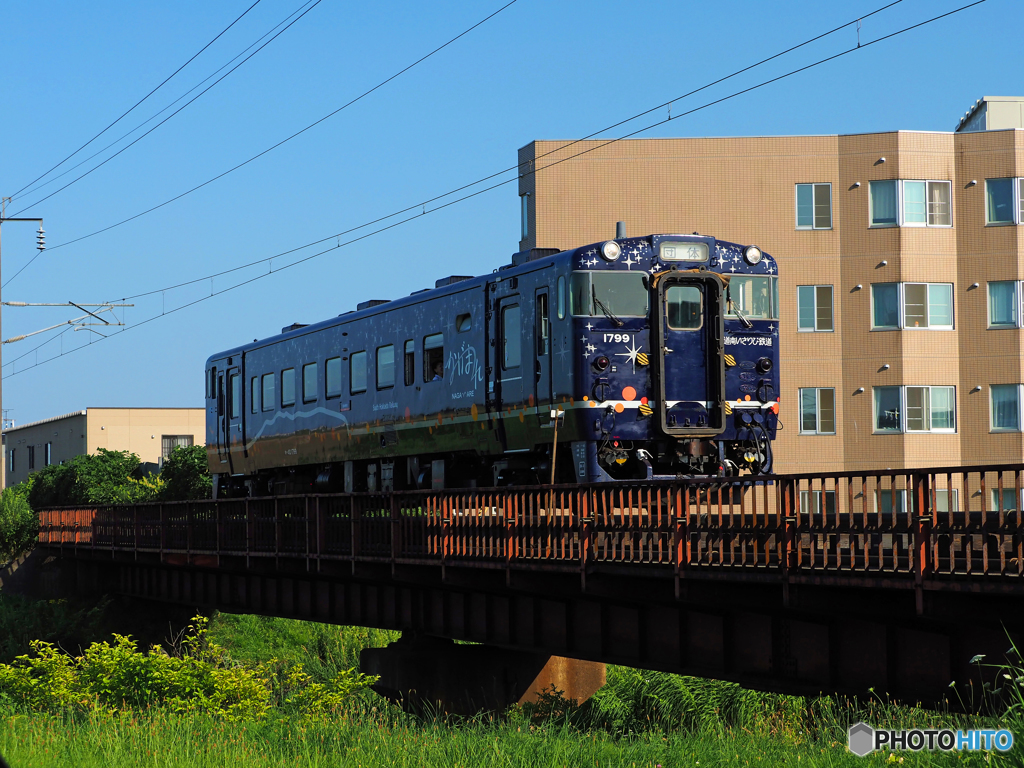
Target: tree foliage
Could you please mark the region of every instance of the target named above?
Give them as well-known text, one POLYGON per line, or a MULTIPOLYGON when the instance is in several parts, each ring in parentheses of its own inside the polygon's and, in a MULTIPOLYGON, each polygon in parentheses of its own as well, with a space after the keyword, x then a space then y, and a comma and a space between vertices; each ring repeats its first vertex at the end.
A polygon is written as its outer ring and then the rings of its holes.
POLYGON ((176 447, 166 459, 160 476, 165 485, 162 492, 161 498, 165 500, 197 500, 210 498, 212 494, 212 481, 208 470, 206 445, 194 445, 186 447, 176 447))
POLYGON ((13 557, 28 547, 35 538, 38 528, 38 519, 27 499, 33 483, 33 477, 0 493, 0 563, 13 557))

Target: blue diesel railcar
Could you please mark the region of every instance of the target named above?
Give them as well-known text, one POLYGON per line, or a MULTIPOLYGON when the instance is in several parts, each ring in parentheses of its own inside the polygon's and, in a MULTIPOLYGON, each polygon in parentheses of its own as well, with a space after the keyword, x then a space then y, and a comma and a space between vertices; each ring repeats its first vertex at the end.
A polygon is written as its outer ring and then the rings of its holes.
POLYGON ((554 457, 557 482, 589 482, 639 478, 770 473, 779 406, 779 305, 776 261, 758 249, 694 234, 621 238, 565 251, 538 249, 515 254, 511 264, 482 277, 450 277, 400 300, 364 302, 356 310, 317 324, 284 328, 281 334, 212 355, 206 365, 207 446, 217 495, 467 487, 550 482, 554 457), (556 442, 553 417, 562 411, 556 442))

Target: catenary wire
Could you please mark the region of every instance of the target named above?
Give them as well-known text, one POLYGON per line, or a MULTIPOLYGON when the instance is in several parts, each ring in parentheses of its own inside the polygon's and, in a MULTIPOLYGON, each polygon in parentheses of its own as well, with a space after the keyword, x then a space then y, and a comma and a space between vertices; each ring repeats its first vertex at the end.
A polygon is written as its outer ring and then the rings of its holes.
MULTIPOLYGON (((963 11, 988 1, 976 0, 971 3, 822 59, 676 115, 657 121, 618 138, 608 140, 529 172, 534 174, 538 172, 694 113, 826 63, 963 11)), ((457 199, 365 234, 302 258, 274 270, 253 277, 151 317, 112 333, 105 338, 112 338, 165 316, 172 314, 303 263, 335 250, 342 248, 464 201, 518 180, 514 178, 500 182, 457 199)), ((91 345, 85 344, 1 377, 6 379, 20 374, 91 345)), ((291 251, 287 251, 261 261, 268 261, 338 236, 333 236, 291 251)), ((50 339, 28 352, 30 353, 54 339, 50 339)), ((135 295, 139 297, 161 291, 135 295)))
MULTIPOLYGON (((458 40, 514 4, 518 0, 511 0, 488 16, 394 74, 328 114, 243 162, 200 184, 170 199, 133 216, 84 236, 47 248, 51 251, 97 235, 134 220, 168 205, 218 180, 258 159, 325 121, 389 83, 458 40)), ((32 263, 39 254, 37 254, 2 285, 4 288, 32 263)))
MULTIPOLYGON (((883 11, 902 2, 904 0, 895 0, 886 5, 841 25, 773 55, 673 99, 636 114, 631 117, 601 129, 565 145, 567 147, 579 142, 588 140, 599 134, 613 129, 638 118, 714 86, 823 38, 883 11)), ((164 202, 116 223, 79 237, 50 247, 50 251, 73 244, 103 233, 146 215, 180 199, 218 180, 287 142, 319 123, 337 113, 339 109, 296 133, 288 138, 240 164, 164 202)), ((369 226, 373 224, 401 214, 456 193, 516 169, 519 166, 511 166, 449 191, 443 194, 389 214, 364 225, 369 226)), ((563 148, 551 151, 561 151, 563 148)), ((538 160, 546 155, 541 155, 538 160)))
POLYGON ((263 44, 194 97, 144 133, 103 161, 58 189, 28 205, 11 215, 16 216, 30 209, 61 192, 94 172, 130 148, 164 124, 218 84, 235 71, 291 27, 323 1, 316 0, 308 8, 263 44))
POLYGON ((176 105, 234 63, 289 21, 294 16, 302 11, 312 0, 304 0, 300 6, 267 32, 220 67, 162 108, 137 125, 92 154, 48 180, 30 190, 12 198, 16 200, 50 185, 118 144, 123 140, 153 121, 176 105))
POLYGON ((12 199, 17 199, 20 194, 72 158, 109 130, 138 107, 172 79, 228 31, 252 10, 262 0, 256 0, 247 9, 183 64, 164 80, 112 122, 74 151, 38 177, 21 188, 12 195, 12 199))

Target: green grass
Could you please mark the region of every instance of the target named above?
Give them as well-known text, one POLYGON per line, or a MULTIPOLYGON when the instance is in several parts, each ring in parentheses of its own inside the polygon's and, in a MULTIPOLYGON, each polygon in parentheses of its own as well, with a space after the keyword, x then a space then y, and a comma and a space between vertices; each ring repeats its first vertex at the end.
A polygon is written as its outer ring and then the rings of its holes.
MULTIPOLYGON (((755 692, 729 683, 609 666, 607 685, 587 704, 577 709, 555 698, 539 711, 510 710, 504 717, 445 722, 408 716, 367 691, 354 697, 344 710, 329 716, 299 716, 274 708, 266 720, 236 724, 205 714, 176 715, 164 708, 110 715, 95 711, 51 715, 27 712, 0 700, 0 752, 14 768, 29 766, 245 766, 422 766, 444 768, 487 766, 606 766, 639 767, 784 765, 803 766, 957 765, 961 766, 1024 765, 1024 724, 1016 711, 1003 721, 1020 739, 1009 755, 915 753, 877 754, 858 759, 846 750, 846 727, 860 719, 882 727, 990 727, 994 721, 877 702, 857 703, 832 697, 805 698, 755 692)), ((355 665, 362 647, 385 645, 398 637, 397 633, 263 617, 218 614, 211 623, 210 637, 238 661, 299 663, 321 682, 355 665)), ((80 624, 56 605, 41 604, 60 624, 80 624)), ((32 610, 29 603, 8 604, 7 627, 12 627, 17 610, 32 610)), ((45 614, 31 625, 35 632, 47 630, 45 614)))

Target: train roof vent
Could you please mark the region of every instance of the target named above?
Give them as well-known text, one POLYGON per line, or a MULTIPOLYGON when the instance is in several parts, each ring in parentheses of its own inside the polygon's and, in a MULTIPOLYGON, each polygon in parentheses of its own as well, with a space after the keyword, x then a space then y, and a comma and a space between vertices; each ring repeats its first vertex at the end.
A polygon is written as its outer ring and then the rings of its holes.
POLYGON ((427 292, 432 289, 421 289, 411 293, 410 295, 416 295, 422 293, 427 292))
POLYGON ((282 334, 297 330, 308 326, 308 324, 294 323, 289 326, 282 328, 281 332, 282 334))
POLYGON ((339 314, 339 317, 342 316, 349 314, 351 314, 355 312, 355 310, 348 310, 344 312, 339 314))
POLYGON ((554 248, 533 248, 528 250, 515 253, 512 257, 512 266, 517 266, 535 260, 560 253, 562 249, 554 248))
POLYGON ((455 284, 472 278, 472 276, 465 276, 454 275, 435 281, 435 288, 440 288, 455 284))
POLYGON ((388 303, 390 300, 368 300, 357 304, 357 311, 361 311, 384 304, 388 303))

